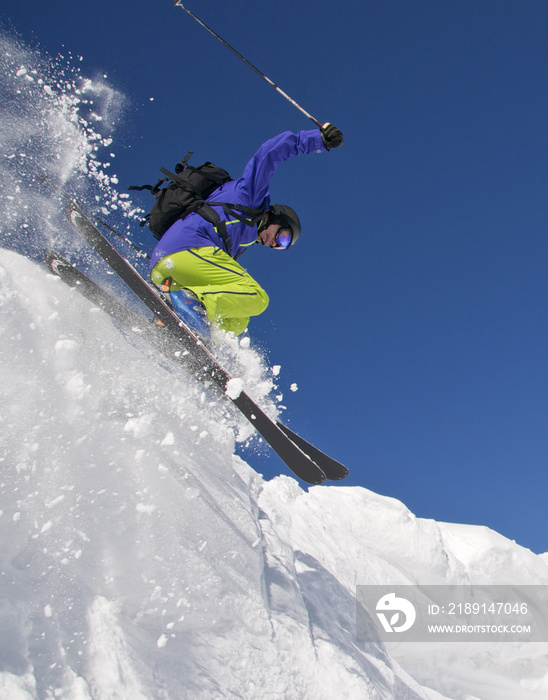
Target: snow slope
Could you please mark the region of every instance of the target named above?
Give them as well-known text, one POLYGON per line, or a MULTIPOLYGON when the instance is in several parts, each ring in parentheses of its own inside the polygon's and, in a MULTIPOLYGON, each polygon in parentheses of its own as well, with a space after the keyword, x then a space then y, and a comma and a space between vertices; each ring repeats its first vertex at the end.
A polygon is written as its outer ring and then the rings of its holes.
MULTIPOLYGON (((355 637, 355 585, 370 583, 548 583, 548 567, 542 558, 484 528, 443 524, 415 518, 401 503, 355 487, 313 487, 306 492, 288 475, 266 482, 234 454, 234 435, 242 426, 225 401, 205 391, 181 370, 155 358, 142 340, 115 327, 111 319, 35 263, 6 250, 0 251, 0 383, 2 394, 0 514, 0 699, 9 700, 61 697, 79 699, 286 698, 427 699, 534 700, 548 697, 548 645, 464 644, 425 650, 420 646, 392 656, 382 644, 360 646, 355 637)), ((257 378, 257 360, 249 350, 250 384, 259 394, 265 387, 257 378)))

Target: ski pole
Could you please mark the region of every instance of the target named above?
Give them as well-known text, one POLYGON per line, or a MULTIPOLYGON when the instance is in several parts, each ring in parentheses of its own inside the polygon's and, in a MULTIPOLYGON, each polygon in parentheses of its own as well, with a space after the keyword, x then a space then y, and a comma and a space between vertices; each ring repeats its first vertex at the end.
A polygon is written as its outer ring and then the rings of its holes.
POLYGON ((216 38, 262 78, 295 107, 305 116, 312 121, 315 125, 321 129, 323 125, 302 107, 262 72, 223 39, 214 31, 187 8, 183 4, 180 0, 175 0, 174 5, 184 10, 205 29, 216 38))

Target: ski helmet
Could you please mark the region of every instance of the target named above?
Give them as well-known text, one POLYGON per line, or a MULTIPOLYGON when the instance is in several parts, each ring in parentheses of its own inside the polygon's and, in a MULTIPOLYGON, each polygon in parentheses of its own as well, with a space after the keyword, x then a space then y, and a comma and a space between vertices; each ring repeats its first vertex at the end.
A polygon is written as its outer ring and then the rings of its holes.
POLYGON ((287 205, 280 205, 276 204, 269 207, 269 212, 268 223, 278 224, 283 227, 287 227, 291 229, 292 233, 292 238, 290 246, 294 245, 300 235, 301 229, 300 221, 295 211, 287 205))

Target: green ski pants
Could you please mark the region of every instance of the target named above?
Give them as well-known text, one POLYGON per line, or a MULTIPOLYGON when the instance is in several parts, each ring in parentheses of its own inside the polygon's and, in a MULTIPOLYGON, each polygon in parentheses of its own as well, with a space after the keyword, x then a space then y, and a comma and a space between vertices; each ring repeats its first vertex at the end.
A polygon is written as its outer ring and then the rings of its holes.
POLYGON ((151 272, 152 282, 165 292, 174 291, 184 288, 193 291, 205 307, 208 319, 213 325, 238 336, 246 329, 250 317, 261 314, 267 307, 269 302, 268 296, 262 288, 246 271, 243 267, 221 249, 212 246, 195 248, 175 253, 160 259, 151 272))

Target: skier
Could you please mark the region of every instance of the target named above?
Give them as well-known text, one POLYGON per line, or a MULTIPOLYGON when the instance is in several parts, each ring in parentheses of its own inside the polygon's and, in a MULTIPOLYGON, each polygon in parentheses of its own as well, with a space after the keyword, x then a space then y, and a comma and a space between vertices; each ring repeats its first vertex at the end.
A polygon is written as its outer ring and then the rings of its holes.
POLYGON ((259 219, 234 220, 220 207, 214 207, 225 225, 216 227, 196 213, 192 213, 183 219, 179 219, 168 229, 154 249, 150 267, 152 281, 167 295, 173 307, 189 325, 203 335, 209 336, 209 325, 237 335, 244 332, 251 316, 259 315, 267 308, 269 301, 267 293, 236 260, 247 248, 256 243, 268 246, 274 250, 286 250, 299 239, 301 226, 298 216, 293 209, 285 205, 270 205, 269 184, 279 165, 290 158, 305 153, 328 151, 343 144, 343 134, 329 122, 320 129, 301 131, 296 134, 287 131, 265 142, 250 160, 239 179, 227 182, 213 192, 207 201, 228 203, 262 209, 259 219))

